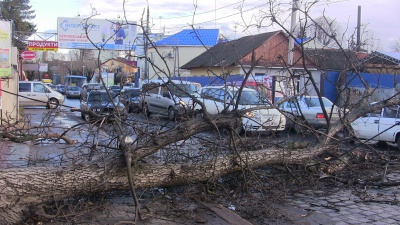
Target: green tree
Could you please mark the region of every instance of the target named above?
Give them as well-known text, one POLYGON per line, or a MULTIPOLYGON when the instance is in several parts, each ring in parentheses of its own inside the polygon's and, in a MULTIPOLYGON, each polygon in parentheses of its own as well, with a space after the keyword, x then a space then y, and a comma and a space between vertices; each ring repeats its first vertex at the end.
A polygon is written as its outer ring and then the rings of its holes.
POLYGON ((14 22, 15 30, 15 38, 20 39, 18 40, 23 40, 32 35, 32 33, 36 32, 36 25, 31 22, 36 16, 35 11, 31 9, 32 7, 29 0, 3 0, 0 5, 1 9, 0 14, 1 12, 0 18, 4 20, 11 20, 14 22))

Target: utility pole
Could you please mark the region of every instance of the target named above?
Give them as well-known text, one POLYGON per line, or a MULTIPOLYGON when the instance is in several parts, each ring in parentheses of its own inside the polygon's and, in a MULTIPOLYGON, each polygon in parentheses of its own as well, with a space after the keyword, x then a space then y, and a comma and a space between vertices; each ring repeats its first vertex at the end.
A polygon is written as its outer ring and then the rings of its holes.
POLYGON ((358 6, 358 11, 357 28, 357 37, 356 50, 358 53, 361 49, 361 6, 358 6))
POLYGON ((147 51, 148 47, 148 38, 147 38, 149 34, 148 35, 149 29, 149 7, 147 7, 147 19, 144 31, 144 52, 145 56, 144 69, 144 80, 149 79, 149 76, 148 71, 149 73, 148 67, 149 69, 148 62, 148 55, 147 51))
POLYGON ((287 69, 288 68, 286 80, 285 79, 286 85, 286 94, 288 95, 293 94, 293 88, 291 84, 290 73, 291 68, 293 65, 293 61, 294 41, 294 31, 296 24, 296 16, 298 8, 297 2, 299 1, 297 0, 293 0, 292 7, 291 21, 290 28, 289 39, 288 52, 287 69))

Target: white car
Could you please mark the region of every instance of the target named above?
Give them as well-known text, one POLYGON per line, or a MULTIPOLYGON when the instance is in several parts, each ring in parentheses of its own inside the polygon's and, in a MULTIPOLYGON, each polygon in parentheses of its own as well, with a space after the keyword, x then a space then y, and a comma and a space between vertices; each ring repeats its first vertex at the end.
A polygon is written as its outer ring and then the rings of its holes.
POLYGON ((377 111, 378 112, 369 113, 357 119, 350 124, 352 128, 356 137, 360 139, 377 141, 381 142, 385 142, 396 143, 399 150, 400 150, 400 117, 399 106, 389 106, 377 111))
MULTIPOLYGON (((239 132, 246 131, 281 131, 285 129, 286 123, 286 117, 276 109, 257 109, 247 113, 243 118, 243 127, 240 128, 239 132)), ((231 86, 206 86, 201 89, 201 96, 207 111, 211 114, 217 114, 222 112, 226 106, 230 111, 234 108, 238 93, 239 88, 231 86), (233 98, 233 104, 230 104, 233 98)), ((238 110, 270 105, 267 99, 266 99, 255 90, 248 88, 243 88, 238 106, 238 110)))
MULTIPOLYGON (((327 121, 324 114, 321 106, 319 96, 300 96, 292 100, 290 100, 279 104, 279 108, 284 112, 287 117, 287 127, 293 127, 297 133, 302 133, 309 126, 314 129, 327 128, 327 121)), ((322 97, 321 99, 327 114, 330 119, 329 121, 331 125, 340 119, 339 112, 340 108, 334 105, 328 98, 322 97)))

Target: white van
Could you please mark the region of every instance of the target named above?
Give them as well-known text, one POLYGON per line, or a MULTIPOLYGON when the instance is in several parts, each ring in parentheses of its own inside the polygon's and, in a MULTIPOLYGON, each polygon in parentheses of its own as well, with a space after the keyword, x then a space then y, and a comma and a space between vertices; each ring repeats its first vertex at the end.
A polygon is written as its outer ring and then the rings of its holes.
POLYGON ((57 108, 61 104, 63 104, 64 100, 64 96, 60 93, 54 90, 43 83, 39 81, 19 81, 19 94, 18 98, 19 102, 19 106, 45 106, 48 108, 57 108))
MULTIPOLYGON (((259 132, 266 131, 281 131, 285 130, 286 122, 285 116, 279 110, 272 108, 268 109, 257 109, 247 113, 243 116, 242 121, 243 126, 238 128, 237 132, 241 133, 245 131, 259 132)), ((216 114, 221 113, 224 109, 232 110, 236 104, 239 88, 231 86, 206 86, 201 89, 201 96, 207 111, 211 114, 216 114)), ((253 89, 243 87, 238 105, 238 110, 245 109, 266 106, 270 106, 269 101, 262 95, 253 89)))
POLYGON ((167 116, 171 120, 175 119, 176 117, 180 117, 184 114, 190 114, 194 108, 194 104, 193 99, 189 96, 191 95, 195 97, 200 97, 198 85, 188 81, 173 80, 171 84, 166 80, 144 80, 141 85, 142 89, 142 96, 140 100, 140 104, 147 116, 153 113, 159 114, 167 116))

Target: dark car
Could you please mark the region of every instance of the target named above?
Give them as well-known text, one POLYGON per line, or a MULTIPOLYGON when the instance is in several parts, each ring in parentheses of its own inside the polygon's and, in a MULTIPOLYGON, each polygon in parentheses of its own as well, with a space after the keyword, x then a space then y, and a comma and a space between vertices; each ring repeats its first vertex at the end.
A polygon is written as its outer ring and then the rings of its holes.
MULTIPOLYGON (((91 111, 95 113, 100 115, 105 116, 111 115, 124 117, 127 115, 127 111, 124 105, 119 101, 118 97, 116 97, 115 93, 111 92, 107 93, 107 90, 96 91, 98 90, 92 90, 87 94, 87 98, 82 99, 80 107, 83 110, 87 111, 91 111), (111 99, 110 97, 108 94, 111 94, 111 99)), ((92 113, 81 112, 81 116, 85 121, 89 122, 92 117, 92 113)))
POLYGON ((82 100, 87 98, 87 95, 90 91, 95 90, 105 90, 105 88, 102 84, 98 83, 87 83, 82 86, 80 93, 80 98, 81 102, 82 100))
POLYGON ((121 87, 118 85, 113 85, 109 87, 109 90, 114 92, 116 94, 120 94, 121 90, 121 87))
POLYGON ((57 84, 59 85, 56 85, 56 89, 55 90, 62 94, 65 94, 65 85, 61 84, 57 84))
POLYGON ((66 98, 80 98, 81 90, 81 88, 77 86, 69 86, 65 89, 67 90, 65 92, 66 98))
POLYGON ((136 112, 141 112, 142 110, 142 108, 140 104, 141 90, 140 88, 129 88, 121 90, 120 99, 121 103, 123 103, 128 110, 129 113, 136 112))

